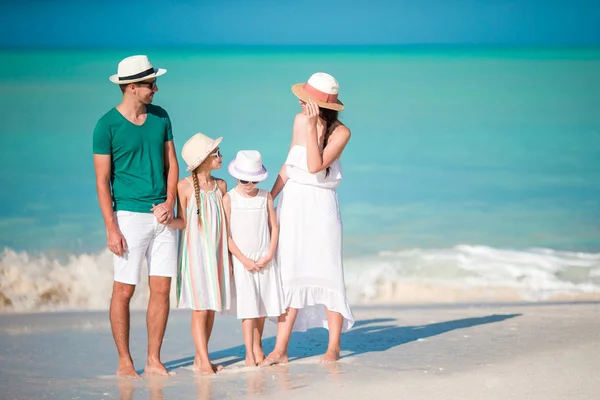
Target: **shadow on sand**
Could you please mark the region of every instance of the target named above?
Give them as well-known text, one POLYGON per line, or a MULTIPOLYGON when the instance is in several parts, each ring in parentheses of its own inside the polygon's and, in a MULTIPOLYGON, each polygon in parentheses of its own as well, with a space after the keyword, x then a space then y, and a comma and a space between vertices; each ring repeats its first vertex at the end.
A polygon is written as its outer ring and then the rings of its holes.
MULTIPOLYGON (((394 347, 414 341, 435 336, 459 329, 464 329, 480 325, 504 321, 522 315, 520 314, 495 314, 482 317, 467 318, 447 321, 418 326, 399 326, 392 324, 396 319, 373 319, 356 321, 352 329, 342 335, 342 347, 344 354, 342 358, 372 352, 379 352, 386 351, 394 347)), ((304 332, 294 332, 290 341, 289 356, 291 360, 315 356, 323 354, 326 348, 328 339, 328 331, 323 328, 314 328, 304 332)), ((211 360, 227 359, 223 362, 219 362, 220 365, 226 366, 245 359, 245 347, 241 345, 210 353, 211 360)), ((170 361, 164 363, 168 370, 191 366, 194 360, 193 356, 170 361)), ((275 337, 263 339, 263 347, 267 355, 275 346, 275 337)))

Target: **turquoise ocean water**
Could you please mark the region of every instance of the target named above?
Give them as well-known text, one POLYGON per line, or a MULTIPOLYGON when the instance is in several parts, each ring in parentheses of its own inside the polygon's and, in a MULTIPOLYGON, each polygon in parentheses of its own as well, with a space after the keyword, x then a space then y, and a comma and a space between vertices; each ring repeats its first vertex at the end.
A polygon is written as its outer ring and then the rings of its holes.
MULTIPOLYGON (((319 71, 331 73, 340 81, 340 97, 347 107, 340 117, 354 134, 343 156, 344 180, 338 191, 342 209, 348 290, 355 302, 382 298, 382 285, 415 282, 449 285, 463 289, 484 286, 513 288, 527 299, 540 299, 558 293, 600 293, 600 49, 389 48, 331 49, 228 48, 214 49, 146 50, 155 66, 169 70, 159 81, 159 91, 154 101, 170 112, 178 154, 184 142, 196 132, 225 137, 221 146, 227 163, 240 149, 259 149, 272 175, 264 186, 269 189, 289 147, 293 117, 300 108, 289 87, 319 71)), ((108 81, 120 59, 136 52, 118 50, 62 51, 4 51, 0 51, 0 107, 1 111, 0 204, 0 308, 23 310, 51 308, 103 308, 108 294, 99 289, 93 300, 84 296, 99 281, 110 282, 112 268, 104 244, 105 234, 96 199, 91 147, 92 132, 97 118, 120 101, 120 90, 108 81)), ((215 174, 233 183, 224 169, 215 174)))

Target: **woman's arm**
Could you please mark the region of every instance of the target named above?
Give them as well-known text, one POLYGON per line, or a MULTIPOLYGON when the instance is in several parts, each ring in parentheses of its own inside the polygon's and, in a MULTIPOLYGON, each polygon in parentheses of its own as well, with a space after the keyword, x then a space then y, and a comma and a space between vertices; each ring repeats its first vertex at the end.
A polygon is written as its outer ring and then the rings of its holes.
POLYGON ((308 171, 313 174, 324 170, 330 166, 334 161, 340 157, 344 149, 350 138, 350 130, 342 124, 338 125, 331 134, 326 146, 321 154, 318 142, 317 122, 319 118, 319 107, 312 99, 307 102, 307 115, 299 114, 296 118, 294 129, 306 129, 307 133, 307 163, 308 171))
POLYGON ((284 163, 281 168, 274 184, 271 190, 270 194, 271 198, 276 198, 280 193, 283 189, 288 179, 288 177, 286 171, 286 164, 284 163))
POLYGON ((267 205, 268 217, 268 221, 270 232, 270 245, 268 254, 257 261, 256 264, 259 268, 263 268, 268 265, 273 258, 275 254, 277 248, 279 233, 279 228, 276 215, 275 213, 273 197, 268 193, 267 205))

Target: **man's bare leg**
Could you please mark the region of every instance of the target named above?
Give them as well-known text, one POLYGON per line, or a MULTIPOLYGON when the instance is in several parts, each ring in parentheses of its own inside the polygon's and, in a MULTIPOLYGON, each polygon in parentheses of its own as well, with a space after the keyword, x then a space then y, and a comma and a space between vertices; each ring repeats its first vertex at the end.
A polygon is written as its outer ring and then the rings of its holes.
POLYGON ((288 363, 288 356, 287 354, 289 342, 294 324, 299 310, 289 307, 286 312, 279 317, 278 324, 275 348, 263 361, 260 365, 265 366, 283 363, 288 363))
POLYGON ((171 283, 171 277, 154 276, 150 276, 149 281, 150 298, 147 313, 148 345, 148 357, 145 369, 145 374, 164 375, 170 374, 160 360, 160 352, 163 340, 169 313, 169 298, 171 283))
POLYGON ((135 370, 129 347, 130 317, 130 302, 135 290, 135 285, 131 285, 115 281, 113 285, 113 291, 111 299, 109 315, 110 317, 111 327, 119 358, 119 365, 116 374, 119 376, 134 378, 140 377, 135 370))
POLYGON ((328 310, 327 308, 327 315, 329 336, 329 340, 328 347, 326 352, 321 359, 321 363, 329 363, 337 361, 340 359, 341 340, 341 334, 343 323, 343 317, 340 313, 328 310))

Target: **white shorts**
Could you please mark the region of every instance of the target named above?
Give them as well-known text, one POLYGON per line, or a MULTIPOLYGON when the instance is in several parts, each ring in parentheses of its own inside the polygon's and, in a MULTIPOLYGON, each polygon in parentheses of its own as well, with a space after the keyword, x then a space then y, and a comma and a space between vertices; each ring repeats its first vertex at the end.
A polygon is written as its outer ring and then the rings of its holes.
POLYGON ((127 250, 122 257, 113 254, 114 266, 114 281, 136 285, 140 282, 142 263, 144 257, 147 262, 149 276, 177 277, 177 234, 176 230, 159 223, 153 213, 144 213, 124 211, 116 211, 116 218, 120 229, 126 241, 127 250))

